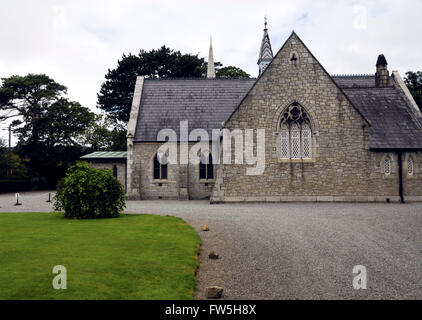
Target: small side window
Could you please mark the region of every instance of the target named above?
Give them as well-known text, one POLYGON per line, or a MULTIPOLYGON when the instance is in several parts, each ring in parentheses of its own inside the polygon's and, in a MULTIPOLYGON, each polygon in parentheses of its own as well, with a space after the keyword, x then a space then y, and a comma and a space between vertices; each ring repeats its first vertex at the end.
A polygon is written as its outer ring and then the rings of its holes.
POLYGON ((166 155, 161 155, 159 159, 159 154, 155 154, 153 162, 153 171, 154 179, 157 180, 167 180, 168 178, 168 168, 167 159, 166 155))
POLYGON ((290 53, 289 62, 289 64, 296 65, 298 64, 299 60, 299 56, 297 52, 294 51, 290 53))
POLYGON ((413 158, 409 156, 407 162, 407 171, 408 175, 413 175, 414 171, 414 163, 413 158))
POLYGON ((199 176, 200 180, 213 180, 214 178, 214 168, 212 156, 213 155, 209 154, 208 158, 203 154, 201 154, 200 162, 199 167, 199 176))
POLYGON ((114 165, 113 168, 113 175, 116 179, 118 176, 118 169, 116 165, 114 165))
POLYGON ((390 175, 391 173, 391 159, 388 155, 384 160, 384 172, 386 175, 390 175))

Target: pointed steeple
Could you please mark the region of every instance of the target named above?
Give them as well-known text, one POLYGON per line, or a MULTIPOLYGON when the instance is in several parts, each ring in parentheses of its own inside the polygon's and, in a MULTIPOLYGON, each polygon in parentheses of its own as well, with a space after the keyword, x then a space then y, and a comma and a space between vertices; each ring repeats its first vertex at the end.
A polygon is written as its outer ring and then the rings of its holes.
POLYGON ((216 78, 214 61, 213 52, 212 39, 210 36, 210 45, 209 50, 208 65, 207 74, 207 78, 216 78))
POLYGON ((265 24, 264 32, 261 45, 259 58, 258 62, 259 70, 259 74, 263 74, 262 73, 272 60, 273 58, 273 54, 271 46, 270 39, 268 34, 267 23, 267 17, 265 16, 265 24))

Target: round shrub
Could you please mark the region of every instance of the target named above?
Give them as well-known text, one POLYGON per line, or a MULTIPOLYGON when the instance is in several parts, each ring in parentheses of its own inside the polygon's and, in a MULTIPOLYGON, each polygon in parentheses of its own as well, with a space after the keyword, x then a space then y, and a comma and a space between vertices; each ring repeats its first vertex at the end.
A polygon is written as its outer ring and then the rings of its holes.
POLYGON ((63 211, 66 218, 90 219, 101 218, 117 217, 125 206, 125 194, 123 185, 113 176, 110 170, 106 169, 96 169, 86 162, 81 162, 69 168, 64 178, 60 180, 57 186, 57 192, 54 198, 54 209, 57 211, 63 211))

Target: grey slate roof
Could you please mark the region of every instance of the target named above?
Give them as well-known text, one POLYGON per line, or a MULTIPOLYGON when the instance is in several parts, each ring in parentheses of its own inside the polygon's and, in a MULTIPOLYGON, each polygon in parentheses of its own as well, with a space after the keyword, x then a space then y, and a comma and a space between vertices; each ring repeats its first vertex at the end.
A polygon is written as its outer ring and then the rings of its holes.
POLYGON ((394 87, 394 78, 390 78, 391 87, 379 88, 375 87, 375 76, 334 76, 333 78, 342 88, 345 93, 352 102, 371 123, 370 134, 370 145, 371 149, 422 149, 422 131, 418 122, 401 93, 400 89, 394 87))
POLYGON ((255 79, 185 79, 163 80, 152 80, 146 79, 144 84, 140 109, 136 131, 134 139, 135 142, 144 141, 156 141, 158 132, 162 129, 167 128, 174 129, 179 138, 180 121, 189 120, 189 132, 195 129, 201 128, 207 130, 211 139, 211 133, 212 129, 220 129, 223 122, 227 120, 230 115, 255 82, 255 79))
MULTIPOLYGON (((176 131, 179 138, 179 122, 185 120, 189 120, 189 131, 198 128, 206 129, 211 137, 211 130, 221 128, 223 122, 227 120, 233 111, 252 87, 256 79, 191 79, 153 80, 145 79, 140 110, 134 142, 147 142, 156 141, 158 132, 164 128, 170 128, 176 131)), ((371 123, 371 149, 422 149, 422 130, 399 89, 393 86, 394 80, 391 76, 391 86, 386 88, 375 88, 375 75, 343 75, 332 77, 356 107, 371 123)))
MULTIPOLYGON (((343 89, 347 88, 360 87, 371 88, 375 87, 375 75, 332 75, 333 80, 343 89)), ((393 77, 390 77, 390 80, 393 81, 393 77)))

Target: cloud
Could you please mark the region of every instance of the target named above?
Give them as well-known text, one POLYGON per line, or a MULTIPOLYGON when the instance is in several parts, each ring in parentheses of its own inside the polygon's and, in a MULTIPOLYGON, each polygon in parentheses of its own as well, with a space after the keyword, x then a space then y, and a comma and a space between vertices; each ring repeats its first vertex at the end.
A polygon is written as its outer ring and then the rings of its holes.
POLYGON ((257 62, 263 26, 263 17, 267 14, 269 31, 274 52, 278 51, 293 29, 330 73, 374 73, 377 54, 384 53, 388 59, 390 70, 398 70, 403 74, 409 70, 422 70, 421 52, 422 44, 416 36, 422 33, 419 14, 422 10, 422 0, 375 0, 359 1, 309 0, 285 1, 226 0, 204 1, 122 0, 118 1, 104 0, 45 0, 41 1, 21 0, 3 0, 0 15, 0 77, 7 77, 14 74, 45 73, 68 87, 69 97, 96 111, 96 96, 108 68, 114 68, 123 53, 137 53, 141 48, 148 50, 159 47, 164 44, 174 49, 206 57, 208 52, 209 36, 213 36, 215 60, 227 65, 235 65, 256 76, 258 71, 257 62))

